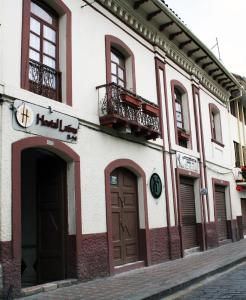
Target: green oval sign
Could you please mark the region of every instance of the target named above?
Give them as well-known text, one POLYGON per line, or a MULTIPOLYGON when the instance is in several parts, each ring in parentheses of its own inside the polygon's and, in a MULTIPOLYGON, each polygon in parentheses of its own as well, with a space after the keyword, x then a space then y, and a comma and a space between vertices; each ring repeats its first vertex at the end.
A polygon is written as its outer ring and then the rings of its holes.
POLYGON ((162 183, 160 178, 158 174, 157 173, 153 173, 151 176, 150 181, 150 190, 153 197, 157 199, 158 198, 159 198, 162 192, 162 183))

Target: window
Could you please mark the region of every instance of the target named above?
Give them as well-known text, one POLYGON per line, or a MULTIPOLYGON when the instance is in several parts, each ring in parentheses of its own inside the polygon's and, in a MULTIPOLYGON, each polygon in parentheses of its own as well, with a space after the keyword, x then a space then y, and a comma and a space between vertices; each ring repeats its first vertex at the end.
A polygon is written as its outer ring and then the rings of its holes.
POLYGON ((129 90, 134 93, 136 93, 135 72, 135 61, 133 53, 128 46, 116 37, 110 35, 106 35, 105 38, 106 60, 106 78, 107 84, 114 83, 121 87, 125 88, 129 90))
POLYGON ((211 138, 212 142, 214 142, 220 145, 220 146, 224 146, 223 143, 222 138, 222 134, 221 121, 220 112, 218 108, 215 104, 211 103, 209 105, 210 118, 211 132, 211 138))
POLYGON ((235 101, 231 101, 233 102, 230 102, 230 111, 232 115, 236 117, 236 110, 235 101))
POLYGON ((246 108, 244 106, 243 109, 243 113, 244 119, 244 123, 246 126, 246 108))
POLYGON ((22 58, 21 75, 21 87, 35 93, 55 100, 64 102, 70 105, 72 104, 71 69, 72 65, 71 58, 71 12, 61 0, 49 1, 50 7, 44 1, 28 0, 23 0, 22 58), (61 38, 66 47, 59 47, 59 42, 61 38), (59 9, 59 14, 55 11, 59 9), (63 75, 61 78, 61 72, 63 75))
POLYGON ((235 167, 240 167, 240 144, 234 141, 233 143, 234 143, 235 160, 235 167))
POLYGON ((125 64, 125 59, 124 57, 119 51, 112 47, 111 50, 111 82, 113 82, 122 87, 126 88, 126 83, 125 64))
POLYGON ((176 143, 181 146, 187 148, 191 148, 190 122, 187 92, 185 88, 182 84, 175 80, 172 80, 171 83, 172 93, 173 103, 173 107, 175 131, 176 143))

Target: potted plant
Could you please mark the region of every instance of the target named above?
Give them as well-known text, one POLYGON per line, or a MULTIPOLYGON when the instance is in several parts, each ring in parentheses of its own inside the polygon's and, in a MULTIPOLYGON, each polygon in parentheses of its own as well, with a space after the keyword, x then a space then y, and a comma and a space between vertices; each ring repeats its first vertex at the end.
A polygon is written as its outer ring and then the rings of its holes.
POLYGON ((159 108, 153 104, 152 104, 145 102, 142 104, 142 108, 144 112, 152 116, 158 116, 159 114, 159 108))

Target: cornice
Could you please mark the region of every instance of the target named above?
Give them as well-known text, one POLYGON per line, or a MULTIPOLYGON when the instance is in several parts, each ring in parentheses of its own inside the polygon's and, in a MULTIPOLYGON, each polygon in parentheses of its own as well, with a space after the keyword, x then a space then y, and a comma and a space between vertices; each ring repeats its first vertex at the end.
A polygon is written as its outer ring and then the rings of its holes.
POLYGON ((228 101, 230 97, 230 93, 219 86, 214 80, 209 77, 207 73, 203 70, 190 59, 183 54, 178 48, 175 44, 169 41, 164 34, 160 33, 152 24, 146 22, 146 20, 139 15, 136 14, 127 3, 119 0, 95 0, 117 17, 154 46, 156 46, 163 50, 165 54, 190 75, 194 76, 198 79, 201 84, 222 101, 228 101))

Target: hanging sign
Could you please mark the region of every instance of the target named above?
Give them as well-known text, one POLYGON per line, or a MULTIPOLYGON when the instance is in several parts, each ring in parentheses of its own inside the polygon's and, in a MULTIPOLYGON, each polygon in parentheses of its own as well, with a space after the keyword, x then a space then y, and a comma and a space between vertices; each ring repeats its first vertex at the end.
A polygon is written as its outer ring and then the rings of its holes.
POLYGON ((153 173, 151 176, 150 181, 150 190, 153 197, 157 199, 158 198, 159 198, 162 192, 162 183, 160 178, 158 174, 157 173, 153 173))
POLYGON ((13 128, 16 130, 52 138, 72 143, 76 143, 78 134, 79 123, 78 119, 62 113, 37 105, 19 100, 15 100, 13 108, 13 128))
POLYGON ((177 166, 178 168, 182 168, 190 171, 197 172, 198 174, 199 170, 199 163, 198 159, 183 153, 177 152, 176 155, 177 162, 177 166))

